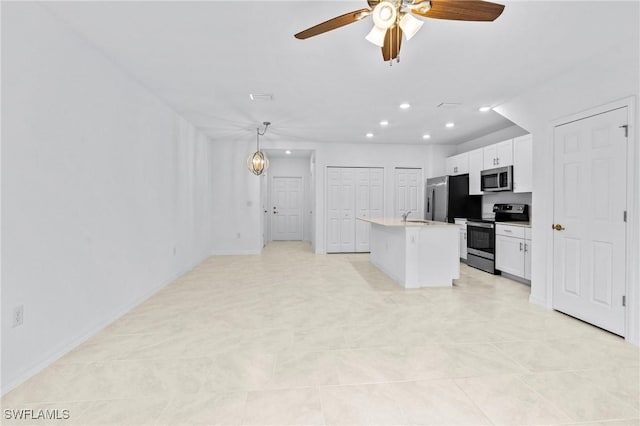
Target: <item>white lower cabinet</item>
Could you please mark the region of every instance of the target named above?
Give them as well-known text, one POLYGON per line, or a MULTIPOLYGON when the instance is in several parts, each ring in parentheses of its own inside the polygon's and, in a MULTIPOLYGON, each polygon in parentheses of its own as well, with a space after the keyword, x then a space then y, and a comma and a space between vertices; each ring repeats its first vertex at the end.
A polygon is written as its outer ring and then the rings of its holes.
POLYGON ((531 240, 529 239, 525 239, 525 261, 524 278, 528 280, 531 280, 531 240))
POLYGON ((327 167, 327 245, 326 249, 328 253, 353 252, 369 252, 369 244, 370 224, 356 219, 360 217, 382 217, 384 208, 383 197, 383 176, 384 170, 380 168, 355 168, 327 167))
POLYGON ((460 258, 467 261, 467 238, 466 219, 454 219, 455 223, 462 225, 460 229, 459 239, 460 249, 460 258))
POLYGON ((519 226, 513 226, 501 224, 496 224, 495 255, 495 268, 502 272, 526 279, 530 280, 531 258, 531 249, 530 228, 519 226))

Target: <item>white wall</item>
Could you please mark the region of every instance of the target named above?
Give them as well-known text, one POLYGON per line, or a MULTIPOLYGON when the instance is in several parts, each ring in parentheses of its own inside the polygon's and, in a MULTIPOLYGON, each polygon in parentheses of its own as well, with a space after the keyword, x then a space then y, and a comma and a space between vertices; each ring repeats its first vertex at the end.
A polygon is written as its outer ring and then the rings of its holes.
POLYGON ((456 146, 457 154, 466 152, 480 148, 527 134, 528 132, 524 129, 516 125, 512 125, 503 129, 469 141, 460 144, 456 146))
MULTIPOLYGON (((303 213, 303 241, 311 241, 312 215, 312 207, 310 169, 310 157, 292 158, 272 157, 270 160, 270 166, 266 174, 267 181, 267 186, 269 193, 269 199, 267 221, 271 218, 273 205, 272 196, 272 183, 274 177, 301 177, 303 180, 304 202, 303 213)), ((270 229, 270 222, 265 225, 270 229)))
POLYGON ((247 168, 246 161, 249 155, 255 151, 255 143, 250 136, 244 140, 214 141, 211 147, 213 161, 212 174, 213 196, 211 248, 211 254, 217 255, 234 254, 257 254, 261 252, 262 246, 262 203, 260 189, 261 178, 252 174, 247 168))
MULTIPOLYGON (((553 238, 550 226, 553 222, 553 125, 558 119, 630 96, 635 96, 635 128, 631 128, 631 142, 634 152, 632 160, 631 180, 635 188, 635 197, 627 201, 630 214, 629 226, 633 236, 631 240, 631 256, 629 260, 633 266, 628 282, 628 310, 630 314, 628 339, 636 344, 640 343, 639 318, 640 306, 639 287, 639 239, 638 190, 640 186, 638 180, 638 169, 640 165, 638 158, 638 126, 639 122, 637 100, 640 94, 638 81, 640 56, 638 26, 629 30, 629 42, 612 48, 605 52, 595 52, 592 58, 497 108, 498 112, 515 123, 531 132, 533 136, 533 201, 535 208, 532 231, 535 247, 541 248, 532 250, 532 272, 531 301, 548 307, 552 306, 551 293, 553 238)), ((628 2, 629 12, 638 16, 638 2, 628 2)))
POLYGON ((2 304, 2 390, 3 394, 189 269, 209 254, 211 201, 214 189, 211 185, 211 144, 206 138, 99 53, 36 3, 14 3, 2 4, 2 304), (24 325, 11 328, 12 310, 19 305, 24 305, 24 325))

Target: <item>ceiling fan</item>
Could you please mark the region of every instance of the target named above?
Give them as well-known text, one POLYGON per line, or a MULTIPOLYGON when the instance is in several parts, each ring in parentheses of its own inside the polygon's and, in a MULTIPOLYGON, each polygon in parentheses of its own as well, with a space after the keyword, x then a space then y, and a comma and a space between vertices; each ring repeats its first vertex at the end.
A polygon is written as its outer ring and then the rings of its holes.
POLYGON ((413 15, 436 19, 470 21, 493 21, 501 15, 504 5, 481 0, 367 0, 369 7, 350 12, 336 17, 295 34, 296 39, 306 39, 361 20, 371 15, 375 25, 366 37, 368 41, 382 48, 383 61, 391 61, 398 58, 402 40, 403 33, 408 40, 414 36, 424 23, 422 20, 416 19, 413 15))

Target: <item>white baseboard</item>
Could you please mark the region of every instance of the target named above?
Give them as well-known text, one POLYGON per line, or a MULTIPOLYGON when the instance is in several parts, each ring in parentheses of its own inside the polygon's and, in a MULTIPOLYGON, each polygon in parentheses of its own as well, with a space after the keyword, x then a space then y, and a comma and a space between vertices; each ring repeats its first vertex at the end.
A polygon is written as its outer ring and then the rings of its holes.
POLYGON ((242 255, 260 255, 262 251, 263 250, 214 250, 210 252, 210 256, 221 256, 242 255))
POLYGON ((32 366, 24 369, 15 376, 9 378, 3 377, 0 394, 2 396, 14 389, 77 347, 91 338, 118 319, 144 302, 154 295, 159 291, 204 261, 206 257, 186 269, 151 289, 141 296, 117 310, 113 312, 107 313, 104 317, 97 320, 91 325, 87 327, 77 336, 63 343, 55 348, 47 354, 39 361, 32 366))

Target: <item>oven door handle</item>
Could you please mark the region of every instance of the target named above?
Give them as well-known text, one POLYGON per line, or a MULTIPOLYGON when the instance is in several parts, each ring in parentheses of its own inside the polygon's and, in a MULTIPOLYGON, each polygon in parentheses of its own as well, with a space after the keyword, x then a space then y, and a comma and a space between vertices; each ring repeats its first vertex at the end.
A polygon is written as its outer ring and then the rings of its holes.
POLYGON ((474 227, 488 228, 492 229, 494 228, 494 224, 490 223, 481 223, 471 222, 467 222, 467 227, 471 226, 474 227))

